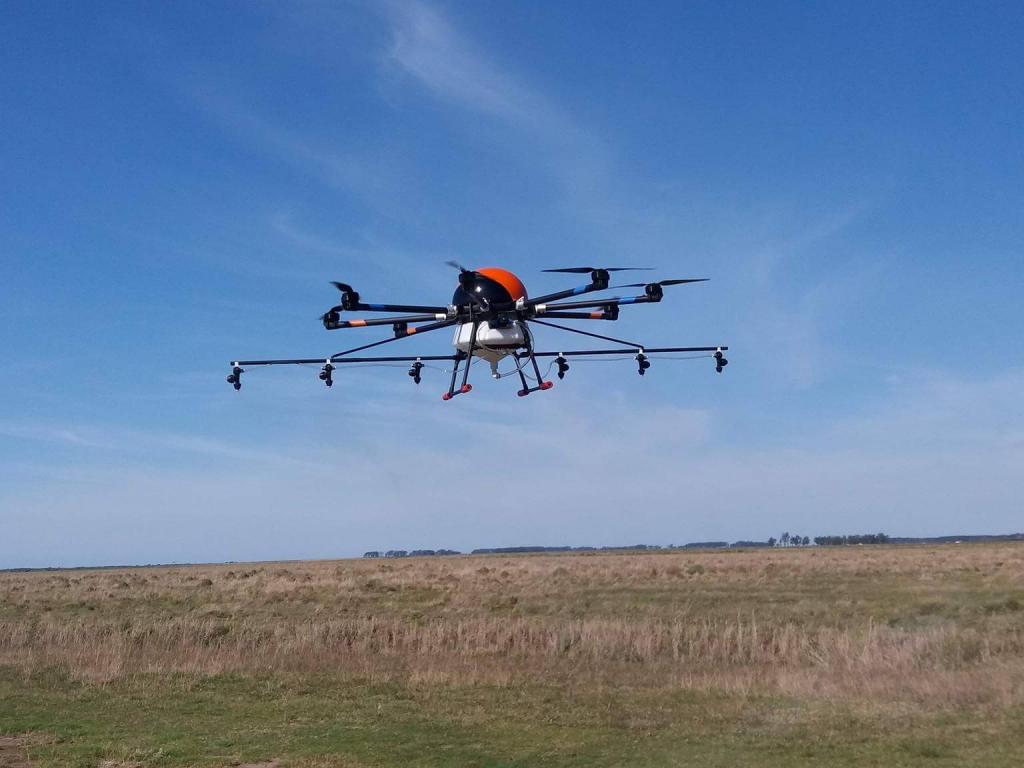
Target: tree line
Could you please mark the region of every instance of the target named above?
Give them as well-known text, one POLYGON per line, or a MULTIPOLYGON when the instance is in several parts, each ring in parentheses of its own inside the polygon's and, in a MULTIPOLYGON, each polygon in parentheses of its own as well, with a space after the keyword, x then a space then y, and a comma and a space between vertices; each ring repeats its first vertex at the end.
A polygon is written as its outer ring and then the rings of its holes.
POLYGON ((448 549, 417 549, 409 551, 405 550, 368 551, 364 553, 363 558, 378 558, 382 557, 393 558, 431 556, 454 555, 463 554, 459 551, 448 549))
POLYGON ((814 538, 814 542, 819 546, 842 546, 872 544, 884 544, 890 542, 890 537, 884 533, 874 533, 876 534, 842 535, 836 535, 818 536, 814 538))
MULTIPOLYGON (((668 551, 690 549, 804 547, 812 545, 811 537, 785 531, 778 538, 770 536, 767 540, 709 541, 692 542, 679 545, 661 545, 639 544, 595 547, 591 546, 523 546, 478 548, 471 551, 472 555, 497 554, 558 553, 571 552, 583 553, 590 552, 639 551, 668 551)), ((818 546, 844 546, 868 544, 884 544, 894 540, 884 533, 815 536, 812 542, 818 546)), ((391 558, 460 555, 460 551, 442 548, 437 550, 431 549, 368 551, 364 553, 363 558, 391 558)), ((904 540, 896 540, 899 544, 904 540)))
POLYGON ((788 532, 783 532, 778 539, 771 537, 768 540, 768 546, 777 547, 809 546, 812 543, 810 537, 796 534, 792 534, 788 532))

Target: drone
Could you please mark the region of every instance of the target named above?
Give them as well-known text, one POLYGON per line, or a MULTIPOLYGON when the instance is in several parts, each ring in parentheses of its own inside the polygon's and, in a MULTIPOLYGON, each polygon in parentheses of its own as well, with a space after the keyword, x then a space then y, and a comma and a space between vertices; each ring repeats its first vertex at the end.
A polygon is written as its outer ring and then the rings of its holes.
POLYGON ((331 282, 341 295, 340 303, 326 311, 320 318, 326 330, 390 326, 394 336, 345 350, 326 357, 232 361, 227 382, 240 391, 245 369, 263 366, 298 365, 321 365, 318 378, 328 387, 333 386, 335 370, 344 365, 410 363, 408 374, 418 386, 428 363, 450 362, 450 383, 441 398, 446 401, 473 390, 468 378, 474 358, 488 362, 494 379, 517 375, 521 385, 518 397, 553 388, 553 382, 542 375, 538 359, 553 358, 547 372, 557 366, 557 377, 564 380, 571 358, 617 356, 636 361, 638 374, 644 376, 651 365, 651 355, 682 352, 712 359, 719 374, 729 362, 724 356, 727 346, 675 347, 648 348, 641 344, 551 322, 551 320, 616 321, 623 306, 661 302, 665 287, 703 282, 708 278, 673 279, 611 286, 611 273, 653 269, 648 267, 572 267, 542 270, 549 273, 589 275, 590 283, 530 299, 523 283, 513 272, 497 267, 469 269, 453 261, 447 264, 459 270, 458 284, 450 303, 443 306, 365 303, 351 284, 331 282), (454 354, 410 356, 357 356, 367 349, 454 326, 454 354), (537 351, 530 326, 534 324, 622 345, 616 348, 557 351, 537 351), (642 295, 598 297, 566 302, 572 297, 624 288, 643 288, 642 295), (343 313, 391 313, 391 317, 342 319, 343 313), (515 367, 501 372, 498 365, 509 358, 515 367))

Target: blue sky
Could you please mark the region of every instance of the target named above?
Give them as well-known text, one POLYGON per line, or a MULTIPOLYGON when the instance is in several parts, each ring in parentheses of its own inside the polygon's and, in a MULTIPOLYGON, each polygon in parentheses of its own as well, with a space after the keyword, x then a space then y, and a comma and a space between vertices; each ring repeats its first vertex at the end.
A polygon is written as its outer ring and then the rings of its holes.
MULTIPOLYGON (((0 514, 0 566, 351 556, 366 549, 683 541, 884 530, 895 535, 1024 530, 1024 408, 1020 292, 1024 282, 1024 72, 1019 61, 1024 15, 1018 3, 691 3, 491 2, 6 4, 0 34, 0 514), (642 380, 631 364, 578 363, 552 391, 519 400, 514 383, 479 378, 472 394, 443 404, 444 375, 431 369, 417 389, 400 368, 344 370, 328 392, 311 368, 252 371, 238 395, 222 380, 233 358, 327 354, 385 334, 323 331, 316 317, 337 300, 328 280, 353 282, 367 299, 443 303, 454 287, 446 259, 514 269, 534 294, 566 284, 540 269, 573 264, 651 264, 665 277, 710 277, 597 330, 649 344, 730 344, 730 367, 719 377, 707 360, 658 362, 642 380)), ((445 353, 448 333, 408 341, 409 352, 445 353)), ((543 347, 562 346, 552 333, 539 334, 543 347)))

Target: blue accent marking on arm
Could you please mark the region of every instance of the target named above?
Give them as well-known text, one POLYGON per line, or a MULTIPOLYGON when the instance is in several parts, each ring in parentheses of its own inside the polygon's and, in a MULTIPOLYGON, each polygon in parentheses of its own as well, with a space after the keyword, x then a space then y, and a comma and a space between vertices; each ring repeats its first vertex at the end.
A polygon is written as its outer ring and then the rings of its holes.
POLYGON ((385 305, 377 304, 367 304, 366 306, 372 311, 383 311, 385 305))
POLYGON ((624 305, 636 303, 636 302, 639 297, 626 297, 617 299, 619 303, 624 305))
POLYGON ((589 289, 589 285, 587 286, 581 286, 577 288, 573 289, 572 295, 578 295, 586 293, 589 289))

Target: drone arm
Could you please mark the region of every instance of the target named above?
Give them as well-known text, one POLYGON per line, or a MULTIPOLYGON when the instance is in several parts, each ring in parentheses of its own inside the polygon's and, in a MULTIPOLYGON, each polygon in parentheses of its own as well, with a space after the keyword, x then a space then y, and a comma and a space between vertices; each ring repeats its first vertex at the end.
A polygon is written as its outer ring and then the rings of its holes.
POLYGON ((438 312, 433 314, 409 315, 370 319, 339 320, 335 321, 329 319, 325 320, 325 328, 332 330, 346 328, 413 323, 431 321, 439 321, 448 319, 447 313, 438 312))
POLYGON ((529 300, 525 302, 525 307, 533 307, 537 305, 570 297, 606 289, 607 283, 603 284, 591 282, 590 284, 549 294, 529 300))
POLYGON ((617 311, 610 312, 606 311, 582 312, 562 312, 557 311, 553 312, 544 312, 544 318, 587 320, 616 320, 618 316, 617 311))
POLYGON ((457 323, 458 319, 450 319, 416 327, 410 327, 396 330, 394 337, 371 343, 339 352, 331 356, 332 362, 336 358, 340 358, 349 354, 403 339, 418 333, 424 333, 443 328, 448 327, 457 323))
POLYGON ((452 326, 460 322, 459 318, 453 318, 415 327, 409 327, 404 332, 404 336, 400 336, 399 338, 410 336, 419 333, 423 333, 452 326))
POLYGON ((550 309, 557 311, 583 309, 587 308, 616 307, 624 305, 647 303, 655 303, 660 301, 660 297, 656 298, 644 295, 629 297, 611 297, 602 300, 558 303, 554 304, 538 304, 535 309, 537 315, 546 315, 550 309))
POLYGON ((358 302, 344 307, 346 311, 414 313, 429 313, 433 315, 443 314, 445 318, 449 316, 449 307, 445 306, 440 307, 436 306, 410 305, 388 304, 370 304, 358 302))
POLYGON ((451 361, 455 359, 455 355, 424 355, 422 356, 387 356, 365 357, 353 357, 337 359, 323 357, 315 358, 279 359, 233 361, 232 365, 250 367, 284 365, 304 365, 321 364, 329 362, 335 365, 346 363, 352 364, 392 362, 437 361, 451 361))
POLYGON ((618 355, 633 355, 640 351, 649 354, 674 353, 712 353, 728 351, 729 346, 706 346, 704 347, 677 347, 655 348, 632 347, 613 349, 589 350, 574 350, 558 352, 534 352, 534 357, 554 357, 618 355))

